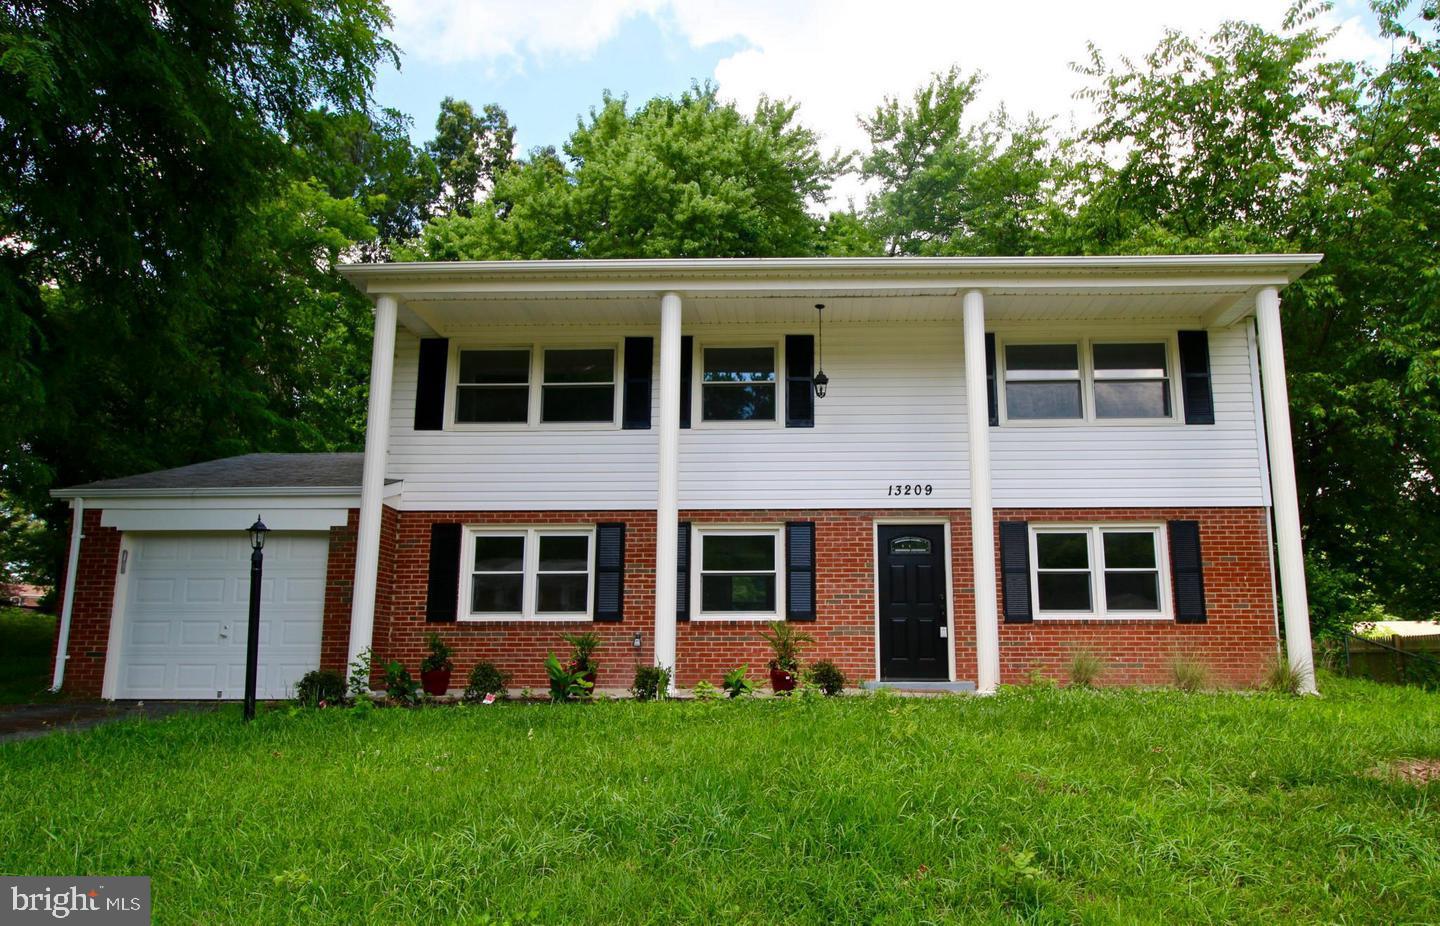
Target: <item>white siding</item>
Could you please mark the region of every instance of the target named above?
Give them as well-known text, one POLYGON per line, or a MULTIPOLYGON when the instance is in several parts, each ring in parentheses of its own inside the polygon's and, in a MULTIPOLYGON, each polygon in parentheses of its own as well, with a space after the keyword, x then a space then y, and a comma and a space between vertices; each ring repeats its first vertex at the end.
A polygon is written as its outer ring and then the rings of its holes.
POLYGON ((1168 425, 1003 427, 992 430, 993 497, 996 507, 1227 506, 1266 504, 1246 322, 1231 328, 1208 332, 1216 422, 1213 426, 1168 425))
MULTIPOLYGON (((826 324, 823 361, 832 383, 827 398, 817 401, 814 429, 701 424, 696 394, 695 426, 680 434, 680 504, 682 508, 879 508, 966 507, 968 502, 962 331, 956 322, 826 324), (931 485, 931 496, 889 497, 891 484, 931 485)), ((1246 326, 1210 333, 1217 425, 1002 427, 991 431, 996 506, 1260 505, 1266 503, 1246 326)), ((656 445, 658 430, 526 427, 414 432, 413 417, 418 341, 403 331, 398 339, 388 475, 405 481, 400 507, 424 510, 609 510, 654 508, 656 501, 656 445)), ((614 342, 626 335, 656 336, 654 329, 569 327, 497 330, 495 340, 513 343, 530 335, 548 344, 614 342)), ((698 348, 727 340, 783 342, 784 333, 807 333, 803 327, 686 326, 698 348)))

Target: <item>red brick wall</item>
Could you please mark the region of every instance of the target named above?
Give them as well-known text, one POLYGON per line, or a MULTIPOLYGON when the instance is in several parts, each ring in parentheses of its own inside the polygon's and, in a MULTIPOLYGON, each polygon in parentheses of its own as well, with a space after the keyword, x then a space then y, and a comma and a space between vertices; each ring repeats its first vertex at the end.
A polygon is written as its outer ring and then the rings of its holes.
MULTIPOLYGON (((84 513, 81 543, 68 644, 68 658, 62 690, 73 696, 95 698, 101 695, 119 559, 121 532, 100 526, 101 510, 88 508, 84 513)), ((62 574, 59 600, 63 602, 64 588, 62 574)))
MULTIPOLYGON (((321 668, 344 672, 348 662, 348 649, 358 524, 358 509, 350 509, 345 526, 331 528, 329 534, 322 635, 321 668)), ((392 515, 393 511, 384 509, 392 515)))
MULTIPOLYGON (((654 513, 626 512, 397 512, 382 537, 382 570, 375 636, 376 666, 397 658, 414 672, 425 653, 425 636, 434 629, 457 651, 454 686, 459 687, 476 661, 491 661, 514 675, 512 687, 546 687, 542 662, 547 652, 566 653, 563 633, 590 630, 602 636, 600 687, 628 688, 636 665, 653 660, 654 513), (490 525, 587 524, 626 521, 625 621, 618 623, 508 621, 428 625, 424 619, 430 524, 438 522, 490 525), (638 631, 643 645, 632 648, 631 635, 638 631)), ((1202 625, 1180 625, 1169 621, 1073 620, 1000 625, 1002 681, 1021 683, 1033 672, 1062 679, 1075 649, 1090 649, 1108 663, 1102 684, 1159 684, 1169 681, 1172 660, 1181 654, 1207 663, 1220 681, 1238 685, 1254 684, 1276 647, 1264 509, 1208 509, 997 510, 997 520, 1101 522, 1156 521, 1183 518, 1200 520, 1209 621, 1202 625)), ((937 519, 950 523, 957 678, 973 680, 976 674, 973 593, 968 510, 838 510, 681 511, 681 519, 697 524, 817 522, 817 621, 803 628, 818 640, 807 652, 808 660, 831 659, 855 682, 875 678, 874 523, 877 519, 937 519)), ((752 677, 763 678, 768 655, 756 621, 693 621, 677 627, 677 684, 686 688, 703 678, 717 685, 726 670, 748 662, 752 677)))
POLYGON ((596 685, 603 688, 629 688, 636 664, 653 664, 655 514, 651 512, 398 512, 383 524, 380 584, 373 641, 376 688, 382 685, 384 664, 398 659, 418 678, 418 666, 427 652, 426 637, 436 631, 456 652, 452 688, 463 688, 470 671, 477 662, 488 661, 513 674, 511 687, 544 690, 549 685, 542 661, 550 651, 565 659, 570 647, 560 638, 565 633, 594 632, 604 640, 596 657, 601 666, 596 685), (554 622, 523 621, 427 623, 425 616, 431 524, 460 523, 475 525, 572 525, 625 521, 624 621, 620 622, 554 622), (642 635, 642 647, 634 649, 631 639, 637 629, 642 635))
MULTIPOLYGON (((389 607, 377 608, 376 665, 398 658, 414 673, 426 652, 425 637, 434 629, 457 651, 454 686, 460 686, 477 661, 490 661, 513 674, 512 687, 543 689, 547 683, 542 661, 548 652, 568 653, 561 634, 589 630, 601 635, 599 687, 629 688, 636 664, 652 664, 654 648, 654 512, 403 512, 397 518, 392 582, 382 574, 381 586, 394 586, 389 607), (604 521, 626 521, 625 619, 620 623, 506 621, 427 624, 424 619, 430 524, 443 522, 476 525, 592 524, 604 521), (630 641, 637 631, 643 644, 637 650, 630 641)), ((966 595, 955 597, 959 666, 974 666, 973 623, 967 576, 970 570, 968 511, 814 510, 764 510, 760 511, 681 511, 681 519, 697 524, 764 523, 806 520, 817 521, 817 620, 802 627, 818 641, 806 651, 808 660, 833 659, 853 681, 875 677, 875 628, 873 594, 873 523, 875 518, 937 518, 951 521, 953 570, 966 595)), ((769 651, 758 635, 762 621, 682 621, 677 628, 677 684, 686 688, 703 678, 718 686, 725 671, 748 662, 752 678, 764 679, 769 651)))
MULTIPOLYGON (((1100 619, 1045 621, 1000 625, 1001 682, 1020 683, 1033 672, 1064 681, 1071 657, 1081 648, 1097 654, 1106 664, 1101 684, 1165 684, 1172 680, 1172 665, 1177 656, 1198 660, 1209 667, 1217 682, 1237 686, 1255 685, 1262 677, 1266 662, 1277 652, 1278 637, 1273 604, 1266 510, 1257 508, 1140 509, 996 509, 996 520, 1059 521, 1080 523, 1161 522, 1172 519, 1199 520, 1208 620, 1203 624, 1179 624, 1169 621, 1100 619)), ((997 582, 999 557, 996 528, 997 582)))

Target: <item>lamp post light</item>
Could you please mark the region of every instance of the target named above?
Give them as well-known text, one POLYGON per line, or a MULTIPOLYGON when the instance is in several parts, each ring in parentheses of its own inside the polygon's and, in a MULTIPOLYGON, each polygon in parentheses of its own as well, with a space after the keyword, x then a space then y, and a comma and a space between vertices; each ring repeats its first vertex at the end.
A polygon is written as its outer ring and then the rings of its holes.
POLYGON ((258 647, 260 628, 260 605, 263 569, 263 549, 268 528, 257 514, 257 520, 248 530, 252 547, 246 665, 245 696, 243 713, 244 721, 249 722, 254 718, 256 707, 258 665, 258 647))

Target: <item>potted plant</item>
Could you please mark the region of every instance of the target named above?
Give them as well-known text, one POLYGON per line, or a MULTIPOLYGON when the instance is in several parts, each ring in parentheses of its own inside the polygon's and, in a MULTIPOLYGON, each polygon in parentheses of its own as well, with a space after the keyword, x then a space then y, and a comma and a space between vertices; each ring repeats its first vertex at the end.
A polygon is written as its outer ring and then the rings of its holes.
POLYGON ((591 690, 595 686, 598 670, 598 663, 594 658, 594 652, 602 645, 599 636, 590 632, 563 635, 563 639, 572 646, 572 652, 569 671, 576 674, 590 685, 591 690))
POLYGON ((443 696, 448 690, 454 665, 452 658, 453 650, 433 631, 428 637, 429 654, 422 660, 420 668, 422 686, 425 692, 432 696, 443 696))
POLYGON ((800 656, 802 645, 815 642, 814 638, 797 630, 790 624, 784 621, 773 621, 768 626, 768 630, 761 631, 760 635, 772 649, 772 657, 768 664, 772 690, 777 693, 789 692, 795 688, 800 667, 800 656))
POLYGON ((573 666, 565 667, 553 653, 548 653, 545 662, 549 683, 551 700, 556 703, 587 698, 593 689, 593 684, 585 679, 582 674, 576 671, 573 666))

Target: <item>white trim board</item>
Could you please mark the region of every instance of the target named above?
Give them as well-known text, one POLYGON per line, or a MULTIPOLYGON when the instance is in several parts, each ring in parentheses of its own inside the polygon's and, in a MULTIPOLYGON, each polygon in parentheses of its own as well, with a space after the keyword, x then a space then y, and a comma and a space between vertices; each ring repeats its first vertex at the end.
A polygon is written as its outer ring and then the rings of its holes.
POLYGON ((269 509, 262 505, 253 504, 246 507, 232 507, 143 509, 103 508, 101 518, 101 526, 128 532, 244 532, 257 513, 272 531, 324 531, 347 524, 350 507, 324 508, 299 508, 273 507, 269 509))

